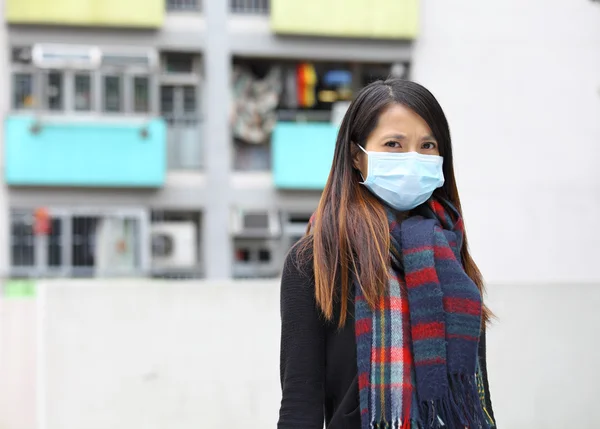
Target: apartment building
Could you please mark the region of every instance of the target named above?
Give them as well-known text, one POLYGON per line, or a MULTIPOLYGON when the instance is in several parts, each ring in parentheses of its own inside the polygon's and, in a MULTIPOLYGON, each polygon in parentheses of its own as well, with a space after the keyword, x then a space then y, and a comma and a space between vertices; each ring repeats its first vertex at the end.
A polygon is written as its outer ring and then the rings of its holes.
POLYGON ((11 277, 150 276, 185 278, 273 277, 279 275, 285 252, 303 234, 309 217, 315 208, 329 172, 338 123, 354 93, 366 83, 392 74, 406 77, 410 74, 412 40, 417 36, 418 0, 334 0, 80 0, 76 5, 66 0, 6 0, 7 91, 9 99, 3 135, 6 201, 0 208, 9 219, 8 273, 11 277))

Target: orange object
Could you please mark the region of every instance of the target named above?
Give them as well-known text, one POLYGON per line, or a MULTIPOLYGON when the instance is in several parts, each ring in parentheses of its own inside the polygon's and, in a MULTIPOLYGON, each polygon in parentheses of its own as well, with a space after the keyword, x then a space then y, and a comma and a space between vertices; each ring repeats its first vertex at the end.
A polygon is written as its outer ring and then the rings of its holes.
POLYGON ((315 92, 317 81, 317 77, 315 69, 313 65, 309 63, 301 63, 297 68, 297 93, 298 103, 300 107, 307 107, 309 108, 314 106, 316 102, 316 97, 315 92))
POLYGON ((37 208, 34 212, 34 220, 33 231, 35 235, 46 235, 50 234, 51 230, 51 220, 49 212, 46 208, 37 208))

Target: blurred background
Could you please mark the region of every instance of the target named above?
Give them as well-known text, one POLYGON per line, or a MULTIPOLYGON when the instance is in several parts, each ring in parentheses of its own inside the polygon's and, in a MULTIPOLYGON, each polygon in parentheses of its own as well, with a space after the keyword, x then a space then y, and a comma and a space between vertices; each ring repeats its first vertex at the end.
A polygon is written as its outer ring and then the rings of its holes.
POLYGON ((356 92, 367 83, 393 75, 416 80, 433 91, 448 115, 455 147, 455 167, 473 254, 487 280, 489 305, 498 317, 488 332, 488 362, 492 399, 500 428, 598 428, 595 406, 600 396, 600 311, 599 231, 600 207, 600 5, 590 0, 506 0, 501 2, 420 0, 4 0, 0 9, 0 111, 3 117, 0 158, 0 429, 275 428, 279 404, 279 277, 286 251, 301 237, 328 175, 339 121, 356 92))

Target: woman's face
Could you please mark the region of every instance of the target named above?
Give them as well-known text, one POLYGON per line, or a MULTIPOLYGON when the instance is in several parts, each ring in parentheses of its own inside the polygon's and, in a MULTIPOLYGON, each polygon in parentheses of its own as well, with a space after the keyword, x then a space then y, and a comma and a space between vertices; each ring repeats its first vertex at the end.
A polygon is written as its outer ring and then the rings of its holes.
MULTIPOLYGON (((427 123, 418 115, 408 108, 400 104, 392 104, 381 113, 376 127, 369 136, 364 148, 366 151, 381 152, 415 152, 428 155, 439 155, 439 145, 427 123)), ((358 148, 354 161, 355 167, 359 169, 364 179, 368 176, 368 156, 358 148)))

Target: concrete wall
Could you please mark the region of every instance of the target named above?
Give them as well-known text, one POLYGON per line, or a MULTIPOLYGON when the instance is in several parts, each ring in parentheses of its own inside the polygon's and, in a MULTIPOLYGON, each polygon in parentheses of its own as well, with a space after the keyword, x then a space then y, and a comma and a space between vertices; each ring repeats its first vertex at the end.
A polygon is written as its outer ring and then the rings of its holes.
MULTIPOLYGON (((8 429, 32 429, 37 413, 39 429, 126 429, 141 427, 148 429, 175 428, 182 429, 221 427, 259 429, 275 427, 280 399, 279 380, 279 285, 277 281, 207 283, 203 282, 113 281, 72 281, 45 281, 39 284, 36 298, 3 299, 2 325, 13 335, 2 335, 3 359, 0 368, 0 393, 1 427, 8 429)), ((600 302, 600 285, 571 284, 543 286, 492 284, 488 300, 500 319, 488 332, 489 375, 494 410, 501 429, 561 429, 573 427, 592 429, 598 426, 593 410, 600 395, 600 348, 593 342, 600 319, 594 303, 600 302)))
POLYGON ((487 279, 492 282, 533 282, 542 284, 560 282, 600 282, 600 272, 597 268, 599 229, 594 226, 600 215, 600 144, 600 6, 589 0, 542 0, 487 2, 424 0, 422 4, 422 30, 414 50, 414 77, 433 91, 448 114, 456 152, 456 167, 473 253, 487 279))

